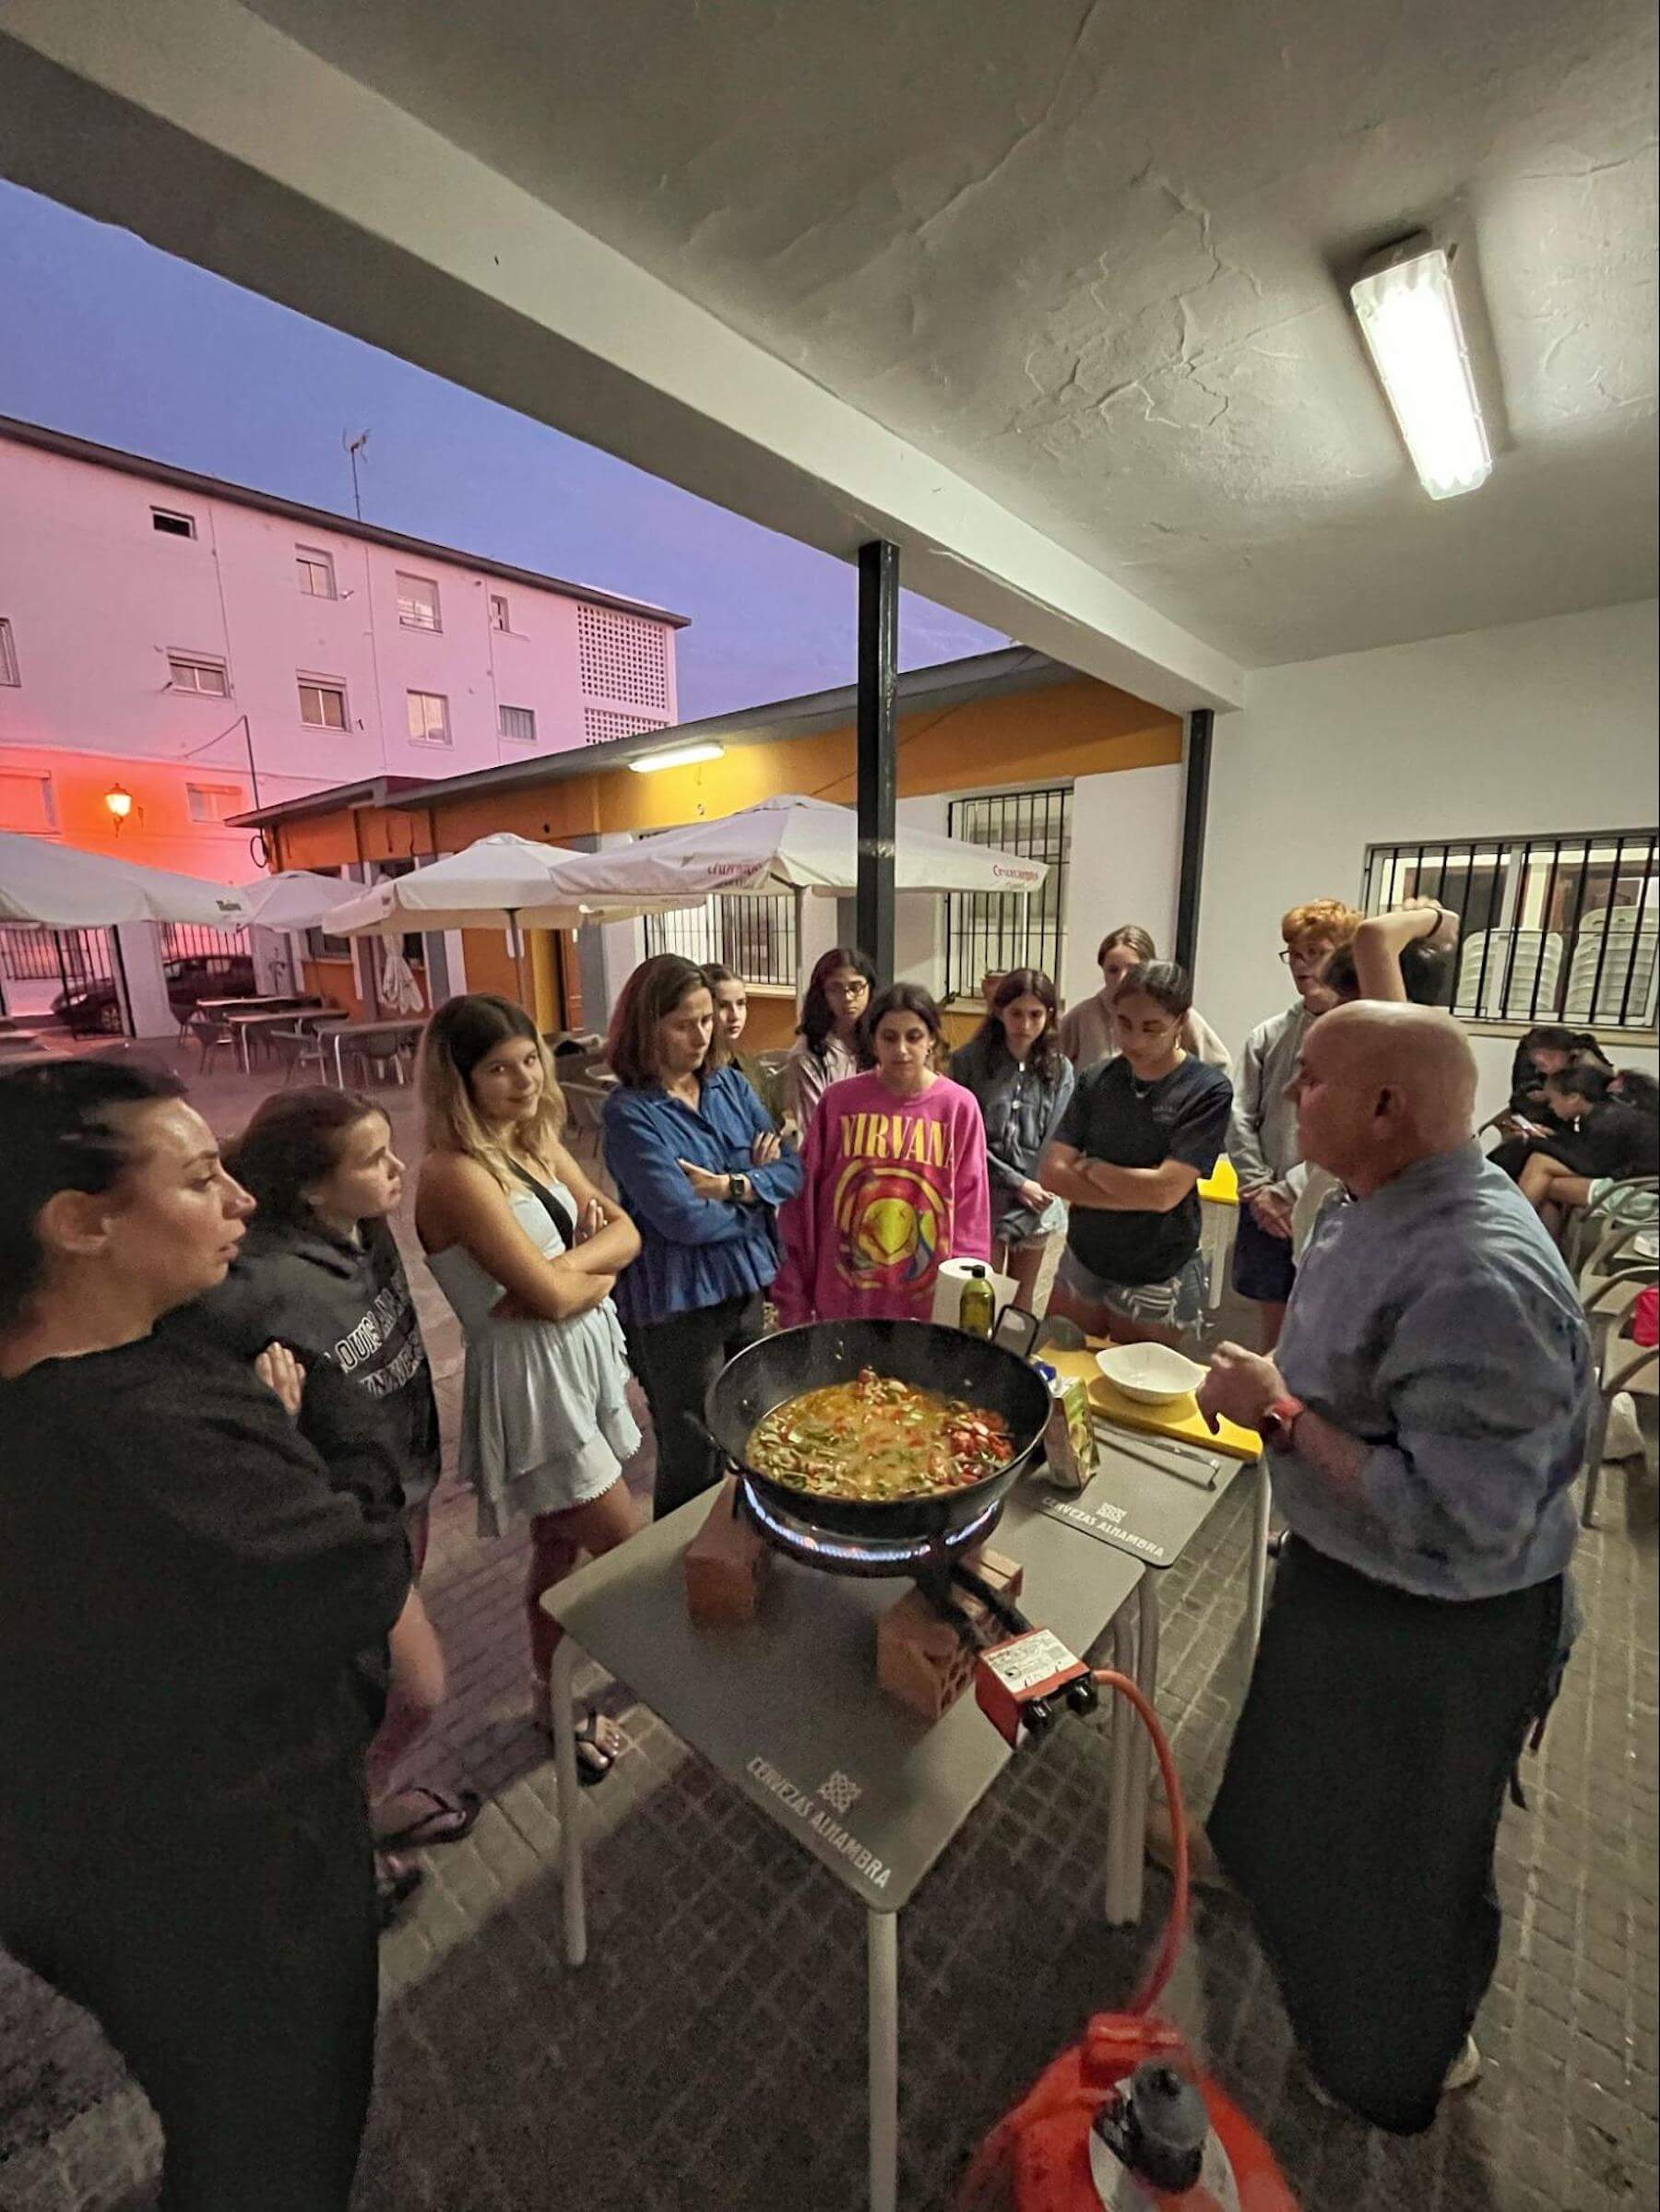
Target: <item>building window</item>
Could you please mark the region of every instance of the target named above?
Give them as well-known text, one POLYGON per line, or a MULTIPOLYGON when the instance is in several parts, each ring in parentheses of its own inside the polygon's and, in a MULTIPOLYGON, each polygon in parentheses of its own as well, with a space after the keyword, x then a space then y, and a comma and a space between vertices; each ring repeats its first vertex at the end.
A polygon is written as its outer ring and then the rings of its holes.
POLYGON ((10 832, 35 833, 54 831, 58 826, 53 781, 50 775, 36 775, 20 771, 0 770, 0 828, 10 832))
POLYGON ((159 534, 193 540, 196 535, 196 519, 188 513, 152 507, 150 511, 152 529, 159 534))
POLYGON ((20 685, 20 675, 16 652, 12 625, 9 620, 0 617, 0 685, 16 686, 20 685))
POLYGON ((798 975, 794 899, 790 893, 718 893, 700 906, 645 917, 645 940, 647 955, 671 952, 700 965, 717 961, 747 983, 793 988, 798 975))
POLYGON ((240 811, 243 802, 241 787, 186 783, 186 797, 189 818, 193 822, 205 823, 220 822, 240 811))
POLYGON ((400 625, 437 633, 441 628, 438 586, 435 581, 399 572, 397 575, 397 606, 400 625))
POLYGON ((201 657, 169 653, 168 659, 170 689, 220 697, 229 696, 231 689, 225 663, 221 660, 201 657))
POLYGON ((332 557, 326 551, 304 547, 296 547, 296 566, 298 587, 302 595, 333 600, 338 596, 332 557))
POLYGON ((670 707, 667 632, 665 624, 615 610, 581 603, 576 609, 580 679, 584 693, 660 713, 666 720, 670 707))
POLYGON ((498 727, 501 738, 534 744, 536 739, 536 717, 533 710, 524 707, 503 704, 498 707, 498 727))
POLYGON ((1016 966, 1034 966, 1056 979, 1061 972, 1064 944, 1065 886, 1070 855, 1071 787, 1054 786, 954 801, 948 808, 947 833, 968 842, 1049 863, 1042 888, 1034 893, 954 893, 947 900, 946 996, 978 999, 986 975, 1001 975, 1016 966))
POLYGON ((492 593, 489 598, 490 624, 492 631, 504 633, 509 633, 511 628, 509 603, 505 596, 492 593))
POLYGON ((1527 837, 1422 841, 1371 846, 1367 851, 1363 902, 1368 914, 1383 912, 1414 895, 1432 897, 1460 916, 1460 940, 1451 1006, 1461 1018, 1525 1025, 1549 1022, 1593 1029, 1653 1029, 1656 1011, 1656 943, 1660 924, 1655 829, 1527 837))
POLYGON ((627 714, 586 705, 583 711, 585 743, 600 744, 644 732, 668 727, 667 717, 641 713, 627 714))
POLYGON ((343 686, 327 680, 300 678, 298 685, 302 722, 310 727, 346 730, 349 727, 346 692, 343 686))
POLYGON ((447 747, 451 742, 447 699, 442 695, 410 690, 407 694, 409 731, 411 741, 420 744, 447 747))

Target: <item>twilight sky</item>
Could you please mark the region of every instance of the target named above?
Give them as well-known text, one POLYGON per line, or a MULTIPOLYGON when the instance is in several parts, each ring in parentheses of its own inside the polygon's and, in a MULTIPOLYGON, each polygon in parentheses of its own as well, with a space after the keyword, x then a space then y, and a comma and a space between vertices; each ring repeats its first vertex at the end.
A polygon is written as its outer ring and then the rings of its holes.
MULTIPOLYGON (((853 681, 857 580, 852 567, 775 534, 418 368, 0 180, 0 412, 350 515, 351 481, 341 434, 370 429, 362 479, 364 520, 671 608, 693 618, 677 648, 682 720, 853 681)), ((901 659, 908 668, 990 649, 1006 642, 995 633, 907 593, 902 605, 901 659)))

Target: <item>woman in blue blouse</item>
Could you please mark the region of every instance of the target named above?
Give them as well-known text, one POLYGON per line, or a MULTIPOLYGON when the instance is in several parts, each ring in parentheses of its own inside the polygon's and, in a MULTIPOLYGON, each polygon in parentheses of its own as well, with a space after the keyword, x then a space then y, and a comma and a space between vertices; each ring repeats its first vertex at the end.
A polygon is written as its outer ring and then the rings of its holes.
POLYGON ((645 961, 623 986, 611 1025, 607 1059, 619 1085, 605 1101, 603 1136, 607 1167, 641 1238, 641 1253, 618 1279, 613 1295, 624 1329, 631 1363, 646 1392, 658 1437, 654 1512, 659 1518, 711 1485, 709 1454, 683 1418, 688 1410, 701 1415, 706 1388, 724 1363, 763 1332, 763 1294, 777 1272, 775 1209, 801 1187, 800 1154, 784 1143, 750 1083, 735 1067, 706 1067, 715 1018, 713 997, 701 969, 683 958, 665 953, 645 961))

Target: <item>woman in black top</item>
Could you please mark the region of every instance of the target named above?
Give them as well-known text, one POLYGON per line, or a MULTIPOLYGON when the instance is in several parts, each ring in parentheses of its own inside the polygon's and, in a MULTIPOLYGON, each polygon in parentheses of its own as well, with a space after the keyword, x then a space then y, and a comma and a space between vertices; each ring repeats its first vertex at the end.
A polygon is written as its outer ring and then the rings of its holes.
MULTIPOLYGON (((1600 1185, 1656 1174, 1660 1125, 1653 1109, 1628 1102, 1615 1088, 1619 1079, 1594 1062, 1583 1061, 1546 1078, 1547 1100, 1562 1132, 1539 1141, 1521 1169, 1519 1186, 1554 1233, 1559 1229, 1565 1208, 1597 1203, 1600 1185)), ((1633 1086, 1630 1071, 1623 1079, 1634 1096, 1644 1096, 1642 1079, 1633 1086)))
POLYGON ((1225 1071, 1187 1053, 1180 1040, 1192 999, 1189 978, 1176 964, 1144 964, 1120 990, 1113 1008, 1120 1053, 1085 1071, 1041 1159, 1038 1179, 1069 1205, 1068 1241, 1049 1310, 1117 1341, 1177 1343, 1201 1310, 1199 1180, 1211 1173, 1226 1143, 1233 1087, 1225 1071))
POLYGON ((372 2079, 376 1982, 374 1887, 361 1762, 377 1717, 355 1660, 385 1638, 408 1595, 409 1571, 397 1472, 341 1378, 324 1363, 308 1377, 277 1346, 247 1361, 193 1323, 157 1325, 223 1278, 251 1207, 174 1079, 130 1066, 68 1061, 0 1075, 0 1941, 101 2021, 156 2108, 165 2139, 163 2202, 174 2212, 345 2212, 372 2079))

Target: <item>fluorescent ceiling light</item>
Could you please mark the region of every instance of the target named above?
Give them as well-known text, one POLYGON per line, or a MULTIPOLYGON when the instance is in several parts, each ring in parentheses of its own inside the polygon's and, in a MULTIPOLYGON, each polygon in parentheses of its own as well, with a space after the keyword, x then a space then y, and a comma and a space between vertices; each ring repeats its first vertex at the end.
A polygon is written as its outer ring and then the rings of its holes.
POLYGON ((1448 253, 1415 241, 1404 254, 1361 277, 1351 289, 1359 325, 1418 476, 1430 497, 1439 500, 1478 489, 1491 472, 1492 461, 1457 308, 1448 253))
POLYGON ((705 741, 671 747, 633 759, 627 764, 634 772, 646 774, 707 762, 724 756, 724 748, 719 742, 705 741))

